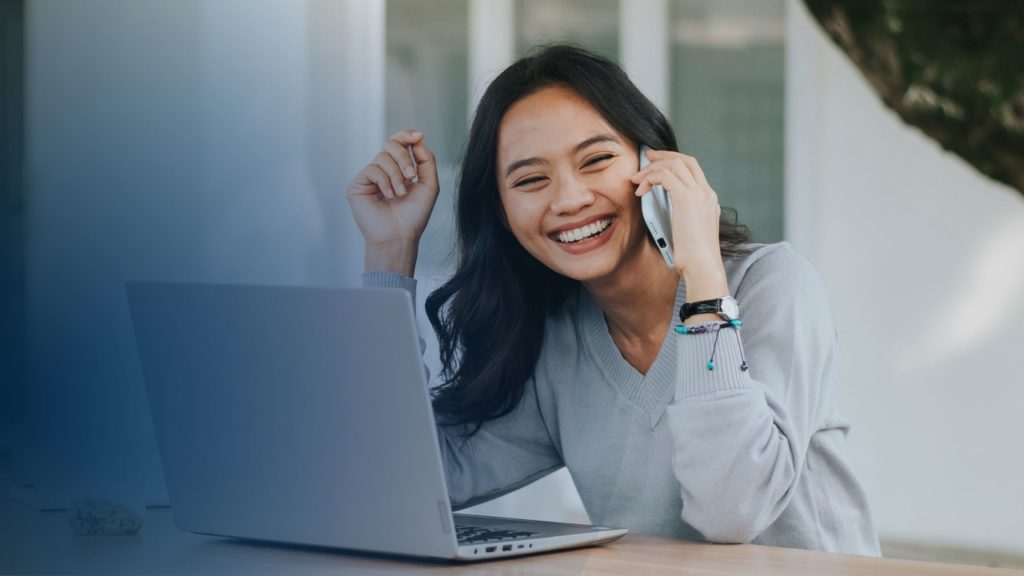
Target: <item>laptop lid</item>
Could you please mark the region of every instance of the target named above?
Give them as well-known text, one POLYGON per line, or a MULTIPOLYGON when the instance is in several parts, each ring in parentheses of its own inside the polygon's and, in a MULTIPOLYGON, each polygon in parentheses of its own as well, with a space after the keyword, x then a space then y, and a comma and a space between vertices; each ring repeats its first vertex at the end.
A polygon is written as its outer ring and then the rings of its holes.
POLYGON ((452 557, 457 549, 426 379, 421 362, 412 303, 407 292, 391 289, 335 289, 128 282, 127 294, 174 518, 179 529, 200 533, 424 556, 452 557))

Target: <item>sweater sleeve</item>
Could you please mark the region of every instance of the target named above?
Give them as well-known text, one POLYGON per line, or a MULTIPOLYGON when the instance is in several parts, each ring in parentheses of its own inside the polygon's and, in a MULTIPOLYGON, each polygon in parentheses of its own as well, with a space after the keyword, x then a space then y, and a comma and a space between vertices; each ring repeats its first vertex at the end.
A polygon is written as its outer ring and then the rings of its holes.
POLYGON ((835 332, 823 284, 809 260, 789 247, 771 252, 753 262, 735 292, 740 305, 741 330, 724 329, 716 333, 676 335, 678 355, 676 395, 666 412, 674 442, 673 468, 682 490, 682 519, 714 542, 749 542, 777 519, 790 501, 803 470, 810 439, 825 418, 835 372, 835 332), (743 352, 750 369, 740 370, 743 352), (708 370, 707 363, 714 353, 714 370, 708 370))
MULTIPOLYGON (((464 435, 471 426, 437 424, 437 433, 452 509, 458 510, 486 502, 525 486, 563 467, 563 461, 553 442, 541 413, 535 382, 532 378, 525 385, 522 398, 513 410, 502 417, 485 422, 473 436, 467 439, 464 435)), ((363 274, 363 287, 381 287, 400 288, 409 291, 415 304, 416 280, 394 273, 374 271, 363 274)), ((425 341, 419 337, 421 355, 425 349, 425 341)), ((429 381, 429 371, 425 364, 424 368, 429 381)))

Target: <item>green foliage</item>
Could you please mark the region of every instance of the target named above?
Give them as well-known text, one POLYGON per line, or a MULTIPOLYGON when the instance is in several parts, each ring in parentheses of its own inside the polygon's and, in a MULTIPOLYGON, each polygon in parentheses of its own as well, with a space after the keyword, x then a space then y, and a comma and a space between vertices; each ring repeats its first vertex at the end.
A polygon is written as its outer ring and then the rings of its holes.
POLYGON ((988 176, 1013 187, 1024 194, 1024 0, 805 0, 807 7, 837 45, 848 54, 886 104, 910 125, 916 126, 947 149, 957 154, 988 176))

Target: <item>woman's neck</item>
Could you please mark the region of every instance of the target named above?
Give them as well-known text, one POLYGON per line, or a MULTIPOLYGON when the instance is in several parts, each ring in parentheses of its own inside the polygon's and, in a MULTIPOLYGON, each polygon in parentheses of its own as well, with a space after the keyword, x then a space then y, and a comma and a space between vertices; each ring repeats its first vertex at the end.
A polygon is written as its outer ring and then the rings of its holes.
POLYGON ((613 276, 585 284, 585 288, 604 313, 610 331, 617 344, 629 341, 634 347, 648 344, 660 346, 673 318, 673 309, 680 275, 666 265, 659 251, 645 238, 642 247, 633 258, 628 259, 613 276))

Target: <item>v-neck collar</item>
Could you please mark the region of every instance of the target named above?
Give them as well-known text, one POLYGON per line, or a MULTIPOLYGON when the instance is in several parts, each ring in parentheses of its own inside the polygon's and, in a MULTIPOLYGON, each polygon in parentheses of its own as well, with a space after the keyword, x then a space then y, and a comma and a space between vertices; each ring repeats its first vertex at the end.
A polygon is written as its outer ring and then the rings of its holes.
MULTIPOLYGON (((656 358, 646 374, 641 373, 625 359, 612 338, 603 312, 587 291, 581 286, 579 290, 582 337, 585 345, 598 365, 606 380, 623 400, 627 402, 650 428, 654 428, 671 399, 675 389, 677 351, 674 336, 675 322, 671 322, 656 358)), ((677 287, 674 310, 678 310, 685 300, 685 286, 681 279, 677 287)))

